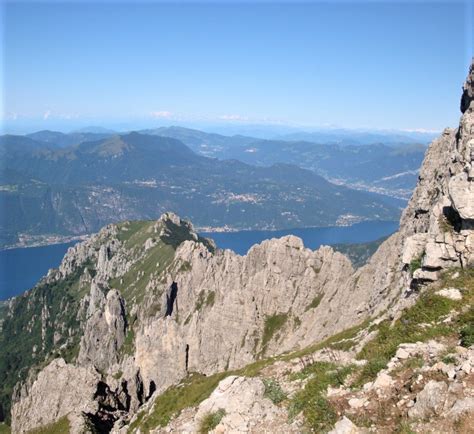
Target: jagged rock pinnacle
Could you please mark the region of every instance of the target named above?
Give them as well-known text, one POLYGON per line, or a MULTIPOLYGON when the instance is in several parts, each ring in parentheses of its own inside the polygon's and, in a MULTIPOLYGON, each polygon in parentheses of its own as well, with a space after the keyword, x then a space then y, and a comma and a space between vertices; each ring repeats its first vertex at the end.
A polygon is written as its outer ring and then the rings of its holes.
POLYGON ((471 103, 474 99, 474 59, 473 57, 471 64, 468 75, 465 82, 463 86, 463 92, 461 100, 461 112, 464 113, 469 107, 471 103))

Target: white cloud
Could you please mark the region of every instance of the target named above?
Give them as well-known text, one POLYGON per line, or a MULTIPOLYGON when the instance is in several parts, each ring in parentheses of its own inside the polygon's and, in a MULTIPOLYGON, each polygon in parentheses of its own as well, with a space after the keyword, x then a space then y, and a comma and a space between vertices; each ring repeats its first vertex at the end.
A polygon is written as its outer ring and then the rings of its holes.
POLYGON ((150 117, 162 119, 160 118, 168 119, 172 117, 173 115, 173 113, 169 111, 153 111, 150 113, 150 117))
POLYGON ((18 119, 18 113, 14 112, 6 112, 4 116, 3 115, 3 119, 9 120, 13 120, 13 121, 18 119))
POLYGON ((51 116, 51 112, 52 111, 48 110, 43 114, 43 119, 46 120, 51 116))
POLYGON ((219 116, 220 121, 221 120, 232 121, 248 121, 249 119, 248 117, 235 114, 228 114, 219 116))
POLYGON ((411 129, 403 129, 400 131, 415 133, 441 133, 442 130, 434 129, 418 128, 415 128, 411 129))

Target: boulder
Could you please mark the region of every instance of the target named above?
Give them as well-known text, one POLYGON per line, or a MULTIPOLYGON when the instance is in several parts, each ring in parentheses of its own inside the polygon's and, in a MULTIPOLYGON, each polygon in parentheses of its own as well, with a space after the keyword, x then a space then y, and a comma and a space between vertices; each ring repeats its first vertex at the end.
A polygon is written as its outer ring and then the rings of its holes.
POLYGON ((425 386, 423 390, 417 394, 414 406, 408 410, 408 414, 410 418, 426 419, 432 416, 439 416, 443 411, 445 402, 448 396, 448 385, 444 382, 438 382, 431 379, 425 386))
POLYGON ((474 181, 469 180, 467 172, 462 172, 452 177, 449 182, 449 194, 454 207, 462 219, 474 219, 474 181))
POLYGON ((357 434, 361 433, 361 431, 356 425, 352 423, 352 421, 345 416, 343 416, 343 418, 338 421, 335 425, 334 429, 329 432, 329 434, 357 434))
POLYGON ((462 300, 462 295, 459 289, 453 288, 445 288, 436 292, 436 294, 454 301, 457 301, 462 300))

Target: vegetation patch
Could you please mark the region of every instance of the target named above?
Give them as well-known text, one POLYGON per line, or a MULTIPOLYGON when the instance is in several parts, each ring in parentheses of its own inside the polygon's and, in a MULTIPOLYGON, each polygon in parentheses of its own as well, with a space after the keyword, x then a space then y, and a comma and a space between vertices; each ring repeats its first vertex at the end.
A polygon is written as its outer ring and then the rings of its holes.
POLYGON ((313 299, 310 304, 307 305, 305 309, 305 312, 311 309, 314 309, 318 307, 323 297, 323 294, 317 294, 313 299))
POLYGON ((121 353, 124 354, 129 355, 133 355, 135 347, 134 345, 135 337, 135 333, 132 325, 128 330, 123 344, 121 348, 121 353))
POLYGON ((265 320, 264 329, 262 340, 262 355, 266 349, 268 344, 271 340, 277 331, 283 327, 286 322, 288 318, 288 314, 275 314, 270 316, 266 316, 265 320))
POLYGON ((199 434, 206 434, 210 431, 214 430, 219 424, 226 413, 224 409, 218 409, 216 412, 210 413, 205 416, 201 421, 199 427, 199 434))
POLYGON ((438 224, 440 229, 443 233, 454 232, 454 228, 451 222, 450 222, 446 216, 442 215, 440 215, 438 219, 438 224))
POLYGON ((135 303, 141 303, 145 295, 145 290, 152 276, 157 280, 167 268, 173 262, 175 251, 172 247, 159 241, 156 245, 147 251, 145 256, 138 261, 131 267, 129 271, 119 278, 111 279, 109 282, 110 287, 118 289, 124 298, 129 307, 135 303))
POLYGON ((265 387, 264 396, 265 397, 271 400, 274 404, 278 404, 285 400, 287 397, 286 393, 283 390, 277 380, 271 379, 262 379, 265 387))
POLYGON ((378 334, 374 339, 367 343, 357 356, 358 359, 367 359, 368 363, 363 367, 355 384, 359 386, 374 379, 380 370, 384 368, 388 362, 395 354, 398 347, 401 343, 414 343, 419 341, 424 342, 437 337, 454 335, 461 338, 461 342, 465 339, 466 346, 472 338, 472 331, 471 327, 474 322, 473 298, 474 290, 474 270, 468 269, 448 272, 442 279, 443 286, 456 286, 463 289, 463 301, 454 301, 436 294, 434 288, 430 288, 420 295, 415 305, 404 311, 401 317, 392 326, 388 320, 377 325, 378 334), (440 320, 454 310, 460 310, 466 305, 470 306, 468 310, 458 316, 452 324, 445 324, 440 320))
POLYGON ((30 368, 41 363, 44 367, 52 358, 63 357, 68 361, 72 361, 76 357, 79 345, 80 319, 76 316, 80 308, 80 301, 88 290, 79 286, 79 280, 86 267, 91 269, 91 263, 84 263, 66 278, 56 282, 46 283, 40 283, 30 291, 16 298, 12 303, 11 314, 4 318, 0 332, 0 405, 5 415, 6 423, 10 421, 11 398, 14 385, 19 381, 24 381, 30 368), (64 332, 59 341, 54 336, 56 330, 68 330, 68 334, 64 332), (43 312, 48 312, 48 318, 43 323, 42 318, 43 312), (36 352, 31 351, 35 348, 36 352))
POLYGON ((212 291, 208 293, 206 300, 206 306, 213 306, 215 301, 215 293, 216 292, 212 291))
POLYGON ((202 307, 204 306, 205 300, 205 292, 203 289, 198 295, 195 308, 196 311, 201 311, 202 307))
POLYGON ((290 420, 294 419, 302 411, 309 429, 313 432, 326 432, 333 428, 337 420, 337 413, 325 396, 328 386, 339 386, 343 384, 346 376, 353 371, 353 366, 339 367, 332 363, 324 362, 316 362, 297 374, 303 378, 310 378, 303 389, 299 390, 291 400, 288 408, 290 420))
POLYGON ((207 376, 200 374, 192 374, 180 384, 169 388, 157 398, 151 410, 148 414, 140 413, 137 418, 130 426, 130 432, 139 427, 141 431, 146 433, 155 428, 166 426, 172 418, 178 416, 181 411, 186 408, 196 406, 204 400, 208 398, 220 381, 228 375, 227 373, 219 373, 211 376, 207 376))
POLYGON ((130 221, 118 225, 118 232, 117 237, 124 245, 128 249, 130 249, 138 246, 139 247, 143 246, 146 240, 150 237, 151 229, 155 223, 154 221, 130 221))
POLYGON ((181 262, 178 272, 185 272, 190 271, 192 267, 190 262, 186 261, 185 261, 181 262))
POLYGON ((124 373, 120 370, 118 371, 112 375, 114 379, 119 380, 122 378, 123 374, 124 373))
POLYGON ((303 349, 281 356, 282 360, 290 360, 295 358, 302 357, 315 352, 321 349, 326 348, 333 348, 335 349, 344 342, 349 341, 353 344, 353 339, 363 330, 369 326, 370 320, 369 318, 360 324, 345 330, 330 337, 319 343, 310 346, 303 349))
POLYGON ((461 345, 465 347, 469 347, 474 344, 474 323, 472 323, 467 325, 462 328, 460 333, 461 337, 461 345))
POLYGON ((65 416, 60 419, 54 423, 47 425, 46 426, 29 431, 29 434, 66 434, 70 432, 70 426, 68 418, 65 416))
POLYGON ((421 255, 416 258, 415 258, 410 262, 409 267, 411 274, 415 273, 414 272, 422 267, 422 261, 425 254, 425 252, 424 251, 421 255))
POLYGON ((424 364, 424 360, 422 356, 414 356, 416 357, 411 357, 404 361, 400 366, 395 369, 394 369, 393 373, 395 374, 406 371, 407 370, 416 370, 422 368, 424 364))

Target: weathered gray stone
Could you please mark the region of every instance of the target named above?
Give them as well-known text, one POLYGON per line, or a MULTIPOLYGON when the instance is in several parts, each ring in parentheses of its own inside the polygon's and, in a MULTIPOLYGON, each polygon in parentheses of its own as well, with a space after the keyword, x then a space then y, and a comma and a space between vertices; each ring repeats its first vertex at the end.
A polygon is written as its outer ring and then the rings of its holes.
POLYGON ((468 175, 466 172, 462 172, 452 177, 449 182, 449 194, 453 204, 453 206, 458 212, 462 219, 474 219, 474 182, 468 179, 468 175))
POLYGON ((14 403, 12 409, 12 430, 16 433, 23 433, 41 426, 52 423, 72 412, 80 415, 81 412, 94 413, 98 410, 98 404, 95 400, 95 395, 100 376, 92 367, 78 367, 68 364, 62 359, 56 359, 39 373, 37 378, 31 386, 22 390, 21 399, 14 403))
POLYGON ((415 418, 424 419, 431 416, 440 415, 443 411, 445 402, 448 396, 448 385, 444 382, 439 382, 431 380, 427 383, 422 391, 417 394, 415 404, 409 411, 408 414, 410 418, 415 418))
POLYGON ((335 425, 334 429, 329 432, 329 434, 357 434, 361 433, 361 430, 349 419, 345 416, 343 416, 343 418, 338 421, 335 425))

